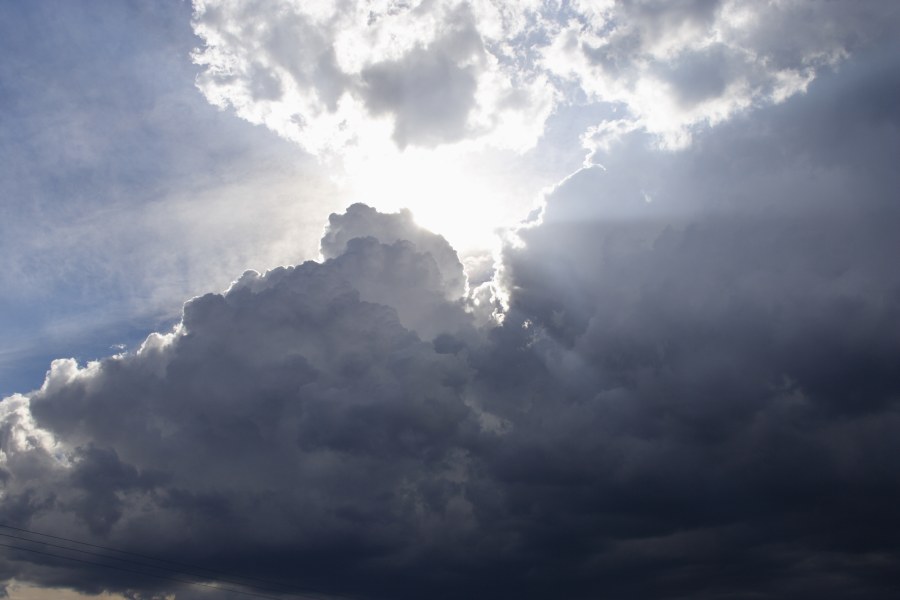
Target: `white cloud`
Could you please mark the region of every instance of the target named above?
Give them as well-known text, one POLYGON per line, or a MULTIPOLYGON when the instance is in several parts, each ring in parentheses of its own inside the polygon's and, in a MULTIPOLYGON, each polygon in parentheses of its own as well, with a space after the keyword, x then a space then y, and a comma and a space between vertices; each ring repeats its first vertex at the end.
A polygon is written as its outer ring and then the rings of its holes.
POLYGON ((799 0, 748 3, 735 0, 628 1, 612 2, 499 1, 371 2, 312 3, 293 0, 248 3, 223 0, 195 1, 195 31, 206 43, 194 56, 203 69, 197 84, 213 104, 233 107, 239 116, 267 126, 316 154, 344 153, 353 148, 382 145, 390 137, 399 147, 475 142, 522 150, 535 144, 552 109, 559 101, 578 101, 579 92, 592 101, 623 106, 628 120, 658 136, 664 147, 681 148, 690 143, 692 128, 705 124, 713 125, 751 107, 781 101, 804 90, 820 69, 840 61, 883 20, 884 3, 827 3, 799 0))
POLYGON ((263 124, 317 154, 345 151, 348 147, 383 143, 390 136, 399 147, 409 144, 429 147, 466 140, 479 140, 502 147, 526 148, 533 145, 552 106, 553 92, 542 74, 521 68, 522 49, 510 43, 509 39, 526 33, 535 2, 521 2, 521 6, 485 1, 469 3, 447 0, 426 3, 376 2, 309 3, 296 0, 251 3, 204 0, 195 3, 195 31, 206 43, 195 55, 195 61, 205 67, 197 82, 202 92, 216 105, 233 107, 242 118, 263 124))
POLYGON ((715 125, 749 108, 782 101, 805 90, 822 67, 836 65, 860 39, 861 30, 883 18, 880 10, 838 2, 827 4, 805 0, 748 3, 735 0, 690 0, 675 2, 642 0, 587 6, 576 2, 567 22, 553 34, 551 43, 543 50, 543 62, 547 69, 577 86, 594 101, 622 104, 631 123, 657 135, 665 148, 683 148, 690 143, 692 130, 699 125, 715 125))

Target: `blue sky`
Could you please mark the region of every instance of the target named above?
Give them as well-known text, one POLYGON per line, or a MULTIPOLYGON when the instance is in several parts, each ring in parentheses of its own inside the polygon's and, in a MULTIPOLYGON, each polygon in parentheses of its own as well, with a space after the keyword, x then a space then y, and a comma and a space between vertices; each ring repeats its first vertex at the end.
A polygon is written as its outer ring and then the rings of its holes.
POLYGON ((202 598, 258 594, 389 600, 420 598, 889 598, 897 587, 900 411, 900 284, 896 156, 900 156, 900 4, 886 1, 583 0, 279 1, 57 2, 0 3, 0 454, 0 589, 7 597, 202 598), (129 552, 139 573, 111 570, 113 549, 129 552))
POLYGON ((315 256, 317 238, 329 205, 319 188, 309 157, 294 146, 210 106, 194 88, 195 67, 189 58, 198 41, 191 31, 189 3, 6 3, 2 23, 2 141, 3 253, 7 260, 2 299, 3 339, 0 382, 4 393, 37 387, 51 358, 68 354, 85 360, 106 356, 113 344, 133 345, 149 332, 177 318, 181 302, 197 292, 224 287, 246 267, 266 268, 270 263, 256 261, 262 256, 276 264, 315 256), (271 250, 272 240, 260 243, 254 230, 271 227, 272 215, 279 212, 264 195, 278 196, 280 202, 314 203, 322 208, 308 222, 296 223, 312 241, 294 240, 291 250, 271 250), (266 181, 252 194, 235 188, 256 186, 260 178, 266 181))

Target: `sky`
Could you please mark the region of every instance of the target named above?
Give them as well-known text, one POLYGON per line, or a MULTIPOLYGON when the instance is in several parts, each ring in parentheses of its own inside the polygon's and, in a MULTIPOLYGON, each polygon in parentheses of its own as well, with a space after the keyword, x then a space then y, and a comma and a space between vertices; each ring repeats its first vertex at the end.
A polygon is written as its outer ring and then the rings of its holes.
POLYGON ((900 5, 892 0, 621 0, 436 0, 75 2, 0 2, 0 420, 0 597, 146 600, 256 597, 385 600, 421 598, 612 599, 893 598, 900 584, 900 463, 900 196, 900 5))

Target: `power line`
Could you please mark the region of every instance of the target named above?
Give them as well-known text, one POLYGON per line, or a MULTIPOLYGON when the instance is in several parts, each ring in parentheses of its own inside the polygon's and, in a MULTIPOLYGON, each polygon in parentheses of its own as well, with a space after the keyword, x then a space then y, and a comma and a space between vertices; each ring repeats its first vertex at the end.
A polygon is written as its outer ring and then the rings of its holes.
POLYGON ((198 576, 186 571, 178 571, 164 567, 160 567, 144 562, 89 551, 38 540, 35 540, 25 537, 8 534, 0 533, 0 536, 60 549, 66 550, 109 559, 162 570, 167 570, 184 573, 193 576, 198 576))
POLYGON ((299 586, 252 576, 239 574, 213 568, 199 566, 113 547, 96 544, 56 535, 49 534, 7 524, 0 522, 0 528, 12 530, 35 536, 39 536, 107 551, 128 555, 179 567, 178 569, 91 552, 82 549, 63 546, 43 541, 0 533, 1 536, 86 554, 133 564, 143 567, 199 578, 205 577, 218 582, 223 582, 245 587, 261 589, 271 592, 309 598, 309 594, 319 594, 334 598, 350 599, 354 597, 309 586, 299 586), (190 569, 214 575, 210 576, 202 573, 191 573, 190 569))
POLYGON ((33 540, 0 533, 0 536, 8 537, 82 553, 139 565, 146 567, 197 577, 206 577, 203 573, 190 573, 190 569, 211 574, 216 574, 209 579, 247 587, 265 588, 253 582, 257 582, 271 588, 282 588, 280 589, 268 589, 267 591, 297 595, 319 594, 340 598, 351 598, 345 594, 334 593, 308 586, 301 587, 277 581, 233 573, 218 569, 199 566, 154 556, 45 533, 1 523, 0 527, 28 534, 81 545, 111 552, 115 552, 180 567, 176 569, 87 551, 80 549, 56 545, 42 540, 33 540))
MULTIPOLYGON (((189 569, 230 576, 249 581, 254 581, 272 586, 287 588, 294 590, 298 589, 288 584, 254 577, 231 573, 217 569, 198 566, 144 554, 86 542, 69 538, 39 532, 6 524, 0 523, 0 528, 8 529, 30 534, 104 550, 111 552, 115 552, 169 564, 189 569)), ((243 582, 230 580, 230 582, 242 585, 247 585, 243 582)), ((70 550, 79 551, 79 550, 70 548, 70 550)), ((38 543, 47 543, 38 541, 38 543)), ((114 559, 116 557, 108 557, 114 559)), ((220 577, 219 579, 226 580, 220 577)))
POLYGON ((126 568, 92 561, 83 560, 63 555, 50 553, 12 545, 0 543, 0 547, 29 552, 40 555, 63 559, 89 565, 102 567, 115 570, 176 582, 189 585, 200 586, 212 589, 270 600, 280 600, 279 598, 262 594, 193 581, 126 568))
MULTIPOLYGON (((178 570, 167 567, 158 566, 145 562, 110 555, 71 547, 9 534, 0 533, 0 536, 4 537, 64 550, 127 563, 142 567, 172 572, 199 578, 203 576, 184 570, 178 570)), ((246 583, 232 579, 221 578, 215 578, 218 581, 240 585, 247 586, 246 583)), ((280 592, 280 590, 271 590, 280 592)))

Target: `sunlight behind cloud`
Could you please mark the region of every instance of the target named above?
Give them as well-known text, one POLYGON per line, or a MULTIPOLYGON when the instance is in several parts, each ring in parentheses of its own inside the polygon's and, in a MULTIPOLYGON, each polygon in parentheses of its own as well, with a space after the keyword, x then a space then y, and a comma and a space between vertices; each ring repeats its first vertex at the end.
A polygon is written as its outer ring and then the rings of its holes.
POLYGON ((215 0, 85 3, 34 0, 0 4, 0 113, 8 116, 0 132, 0 252, 4 257, 0 318, 0 600, 235 600, 242 596, 366 600, 606 598, 892 598, 900 587, 900 460, 900 272, 897 268, 900 176, 900 0, 215 0))
POLYGON ((380 154, 359 155, 348 161, 345 185, 351 200, 370 204, 383 211, 394 212, 407 207, 412 212, 418 224, 445 237, 461 253, 484 251, 494 247, 497 230, 514 225, 527 215, 542 184, 536 176, 513 178, 505 172, 502 155, 489 151, 474 154, 448 147, 433 150, 409 148, 402 152, 387 148, 380 154))

